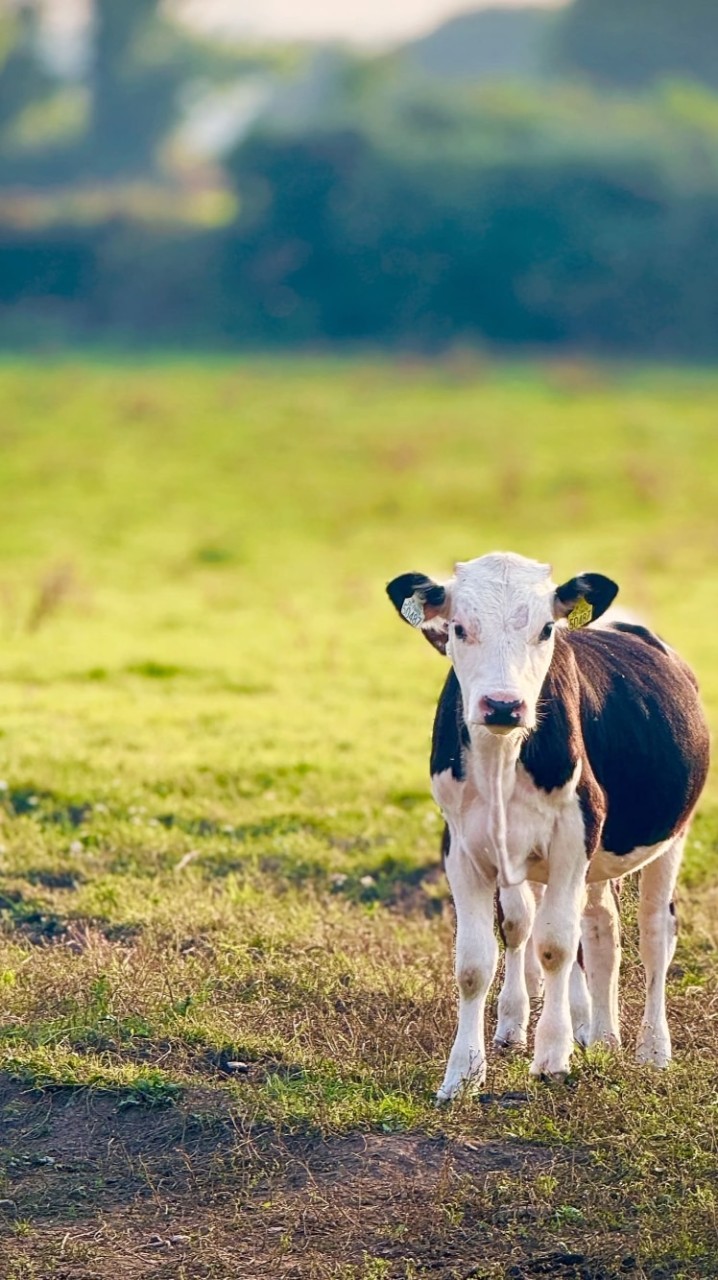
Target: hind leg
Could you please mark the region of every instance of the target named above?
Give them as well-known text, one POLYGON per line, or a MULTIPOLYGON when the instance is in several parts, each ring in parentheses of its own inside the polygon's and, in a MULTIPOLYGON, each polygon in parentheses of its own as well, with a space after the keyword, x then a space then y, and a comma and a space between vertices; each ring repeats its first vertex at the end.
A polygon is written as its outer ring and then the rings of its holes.
POLYGON ((493 1043, 500 1048, 522 1048, 526 1046, 530 1006, 530 1001, 525 969, 525 957, 530 941, 536 907, 536 899, 528 883, 524 882, 519 885, 501 889, 498 898, 498 911, 500 931, 505 944, 505 976, 498 1002, 498 1021, 493 1043))
MULTIPOLYGON (((531 1000, 539 1000, 543 995, 544 986, 542 969, 536 953, 532 937, 525 947, 525 976, 528 993, 531 1000)), ((546 889, 543 885, 532 883, 530 885, 537 909, 540 905, 546 889)))
POLYGON ((581 954, 581 950, 579 945, 578 959, 573 963, 569 983, 569 1000, 571 1015, 571 1021, 574 1039, 581 1047, 586 1048, 590 1042, 590 1037, 592 1006, 581 954))
POLYGON ((582 920, 582 947, 589 991, 591 995, 592 1012, 588 1044, 602 1042, 615 1046, 620 1046, 619 1003, 619 976, 621 957, 620 921, 614 888, 610 881, 589 884, 587 892, 587 899, 582 920))
POLYGON ((671 1040, 666 1016, 665 989, 667 972, 675 951, 677 932, 674 898, 674 893, 685 842, 685 834, 676 838, 665 854, 645 867, 641 873, 638 914, 640 935, 640 952, 645 972, 646 988, 645 1009, 637 1043, 637 1060, 641 1063, 662 1067, 667 1066, 671 1058, 671 1040))

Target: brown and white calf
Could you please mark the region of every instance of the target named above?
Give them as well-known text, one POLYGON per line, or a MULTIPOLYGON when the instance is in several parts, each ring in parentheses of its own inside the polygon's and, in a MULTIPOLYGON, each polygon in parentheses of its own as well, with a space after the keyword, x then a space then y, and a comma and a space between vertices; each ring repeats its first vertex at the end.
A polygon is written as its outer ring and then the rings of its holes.
POLYGON ((665 1009, 665 979, 675 947, 676 926, 673 896, 687 831, 706 778, 709 752, 708 733, 693 674, 676 653, 644 627, 618 623, 600 628, 589 627, 611 604, 619 588, 600 574, 582 574, 556 588, 548 566, 508 553, 496 553, 457 565, 453 579, 442 586, 415 572, 398 577, 386 588, 394 606, 453 664, 436 709, 431 759, 432 792, 446 820, 445 865, 456 909, 456 976, 460 995, 458 1030, 438 1099, 450 1100, 467 1080, 485 1077, 484 1008, 497 963, 493 900, 498 887, 507 949, 506 981, 499 1002, 498 1042, 525 1044, 529 1011, 523 957, 532 936, 544 983, 544 1004, 535 1034, 532 1074, 563 1077, 569 1068, 575 1033, 583 1043, 621 1043, 618 1016, 619 924, 611 881, 640 868, 640 950, 646 978, 646 1003, 637 1046, 638 1061, 664 1067, 671 1058, 671 1044, 665 1009), (574 963, 581 940, 590 1002, 582 991, 583 975, 574 963))

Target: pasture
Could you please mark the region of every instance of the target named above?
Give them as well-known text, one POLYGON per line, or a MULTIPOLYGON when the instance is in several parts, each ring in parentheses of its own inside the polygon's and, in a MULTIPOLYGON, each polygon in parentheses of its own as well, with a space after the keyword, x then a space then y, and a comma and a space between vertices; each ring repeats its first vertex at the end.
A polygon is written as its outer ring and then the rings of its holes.
POLYGON ((718 792, 710 782, 690 842, 679 898, 680 938, 668 988, 675 1063, 662 1075, 635 1067, 631 1054, 642 1003, 632 888, 624 892, 623 1053, 580 1052, 565 1087, 529 1082, 527 1058, 493 1057, 485 1092, 438 1112, 432 1102, 453 1036, 452 913, 437 854, 441 825, 428 791, 428 746, 435 700, 446 670, 439 656, 395 618, 383 584, 406 569, 444 575, 456 560, 501 547, 552 561, 560 581, 584 567, 616 578, 624 606, 647 619, 696 666, 713 727, 717 724, 718 374, 582 364, 501 365, 465 355, 438 365, 295 361, 6 361, 0 367, 0 1081, 4 1116, 0 1149, 1 1269, 6 1280, 235 1280, 469 1280, 528 1280, 535 1276, 669 1280, 717 1274, 718 1069, 718 792))

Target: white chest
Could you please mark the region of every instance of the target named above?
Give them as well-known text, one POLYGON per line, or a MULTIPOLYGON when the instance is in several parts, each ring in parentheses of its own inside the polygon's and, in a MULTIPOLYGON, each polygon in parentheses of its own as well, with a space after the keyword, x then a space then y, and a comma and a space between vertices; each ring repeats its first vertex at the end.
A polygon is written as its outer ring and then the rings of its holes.
POLYGON ((559 815, 569 806, 578 804, 576 792, 580 768, 566 786, 549 794, 538 789, 521 764, 512 761, 511 766, 487 777, 471 775, 460 781, 453 778, 449 770, 432 778, 432 791, 450 829, 452 845, 461 848, 484 874, 510 884, 528 880, 545 883, 547 878, 549 849, 559 815))

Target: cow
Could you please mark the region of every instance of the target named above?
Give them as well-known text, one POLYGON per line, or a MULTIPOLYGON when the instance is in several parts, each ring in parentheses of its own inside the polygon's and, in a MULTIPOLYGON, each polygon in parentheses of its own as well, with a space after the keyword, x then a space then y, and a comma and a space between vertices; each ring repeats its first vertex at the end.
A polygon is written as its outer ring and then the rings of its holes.
POLYGON ((510 553, 493 553, 456 565, 452 579, 442 585, 417 572, 402 574, 387 585, 387 593, 400 615, 452 662, 435 715, 431 755, 431 790, 446 822, 445 867, 456 911, 455 973, 459 994, 458 1030, 437 1099, 447 1103, 468 1084, 482 1084, 486 1075, 484 1011, 497 963, 493 897, 498 889, 507 954, 506 981, 499 1001, 497 1036, 499 1043, 525 1045, 529 1012, 523 961, 531 937, 543 980, 544 1000, 535 1033, 531 1075, 565 1080, 575 1042, 619 1045, 618 990, 620 931, 613 885, 624 875, 641 870, 639 905, 640 951, 646 982, 645 1008, 637 1042, 637 1061, 663 1068, 671 1059, 671 1039, 666 1017, 665 982, 676 944, 675 886, 688 829, 707 776, 710 741, 694 675, 677 653, 644 626, 619 622, 593 627, 611 605, 619 587, 604 575, 584 572, 556 587, 550 566, 510 553), (581 943, 589 1000, 576 959, 581 943))

